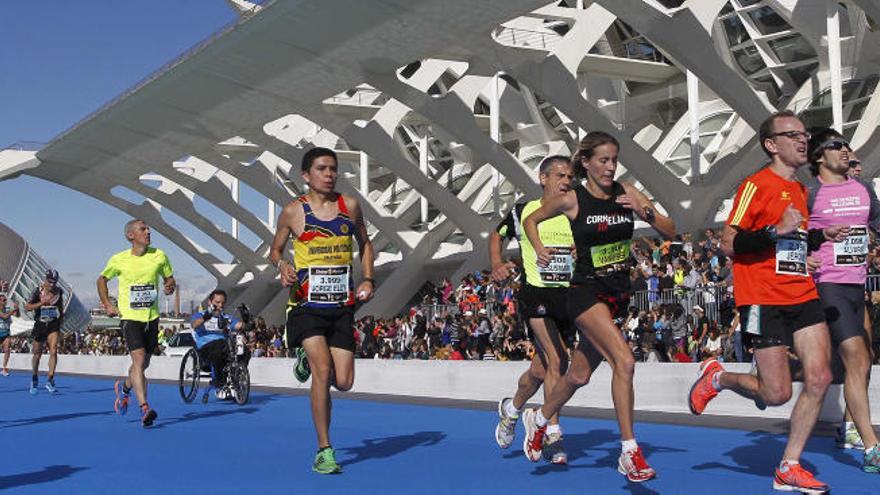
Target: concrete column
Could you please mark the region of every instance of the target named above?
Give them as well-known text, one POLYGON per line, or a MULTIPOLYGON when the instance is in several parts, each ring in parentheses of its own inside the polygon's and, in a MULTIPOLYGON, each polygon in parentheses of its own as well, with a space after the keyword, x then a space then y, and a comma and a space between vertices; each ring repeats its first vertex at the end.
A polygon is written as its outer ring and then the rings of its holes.
POLYGON ((841 54, 839 21, 838 4, 837 0, 826 0, 827 39, 829 60, 829 67, 831 84, 832 106, 833 128, 839 132, 843 133, 842 91, 841 68, 841 54))
MULTIPOLYGON (((499 76, 496 72, 490 84, 490 138, 498 144, 500 141, 500 99, 499 76)), ((500 215, 500 186, 501 178, 500 173, 497 168, 493 165, 492 171, 493 171, 492 179, 493 189, 493 209, 495 217, 500 215)))
POLYGON ((691 71, 687 71, 686 76, 687 83, 688 111, 691 151, 691 183, 699 182, 701 179, 701 152, 699 142, 700 131, 699 126, 700 119, 699 110, 699 80, 691 71))
POLYGON ((270 229, 275 229, 276 214, 275 203, 269 198, 267 205, 267 209, 268 221, 267 223, 270 229))
MULTIPOLYGON (((230 187, 232 198, 235 203, 239 203, 239 178, 233 178, 230 187)), ((231 226, 231 234, 234 239, 239 240, 239 225, 238 220, 234 217, 232 217, 231 226)))
MULTIPOLYGON (((427 178, 428 174, 428 139, 427 135, 420 138, 419 143, 419 162, 420 170, 427 178)), ((420 199, 420 216, 424 231, 427 230, 428 210, 428 200, 423 194, 420 199)))
POLYGON ((365 198, 369 198, 369 179, 368 156, 365 152, 361 151, 360 154, 360 172, 359 170, 360 178, 360 192, 365 198))

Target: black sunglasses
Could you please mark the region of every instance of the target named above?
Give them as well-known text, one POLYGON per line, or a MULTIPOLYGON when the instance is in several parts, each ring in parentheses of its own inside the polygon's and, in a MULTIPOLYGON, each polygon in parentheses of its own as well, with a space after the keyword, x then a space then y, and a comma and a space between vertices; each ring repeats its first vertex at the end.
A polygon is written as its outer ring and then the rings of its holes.
POLYGON ((829 141, 822 144, 822 148, 826 150, 830 150, 839 151, 844 148, 851 149, 848 142, 838 140, 829 141))
POLYGON ((786 131, 784 132, 773 133, 768 137, 772 138, 782 136, 786 137, 790 139, 796 139, 802 137, 808 141, 813 136, 809 132, 797 131, 786 131))

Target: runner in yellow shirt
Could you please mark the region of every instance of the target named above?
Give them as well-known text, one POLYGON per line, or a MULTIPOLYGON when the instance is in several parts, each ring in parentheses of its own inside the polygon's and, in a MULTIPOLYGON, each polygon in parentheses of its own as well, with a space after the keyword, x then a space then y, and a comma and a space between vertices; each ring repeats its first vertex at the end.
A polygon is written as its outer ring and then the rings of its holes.
POLYGON ((158 344, 159 307, 158 302, 159 278, 163 279, 162 289, 166 295, 172 294, 176 288, 172 266, 162 250, 150 246, 150 227, 140 219, 134 219, 125 224, 125 236, 131 243, 131 248, 113 255, 97 280, 97 290, 103 306, 109 316, 120 315, 122 332, 132 360, 128 375, 124 380, 117 380, 114 386, 116 397, 114 408, 118 414, 126 414, 130 392, 133 388, 141 407, 143 427, 150 427, 158 415, 147 403, 147 385, 144 373, 158 344), (118 308, 110 301, 107 281, 119 276, 118 308))

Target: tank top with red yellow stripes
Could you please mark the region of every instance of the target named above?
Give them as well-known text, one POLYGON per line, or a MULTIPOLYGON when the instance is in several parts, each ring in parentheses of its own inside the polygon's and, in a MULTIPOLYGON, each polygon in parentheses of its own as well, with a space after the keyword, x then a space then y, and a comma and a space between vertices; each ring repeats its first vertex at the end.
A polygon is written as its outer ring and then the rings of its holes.
POLYGON ((354 225, 342 196, 337 197, 338 215, 330 220, 319 219, 314 213, 305 195, 297 199, 301 203, 305 217, 305 223, 302 233, 293 241, 294 261, 297 281, 291 289, 288 303, 288 307, 321 308, 331 309, 354 305, 352 270, 354 225))

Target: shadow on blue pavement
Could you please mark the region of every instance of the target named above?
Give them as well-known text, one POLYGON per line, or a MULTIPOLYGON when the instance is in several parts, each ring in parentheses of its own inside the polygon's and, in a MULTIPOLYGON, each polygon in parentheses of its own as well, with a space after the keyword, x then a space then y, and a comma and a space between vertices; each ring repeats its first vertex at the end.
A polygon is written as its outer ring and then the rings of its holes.
POLYGON ((54 465, 46 467, 39 471, 10 475, 0 476, 0 490, 55 481, 69 477, 77 472, 89 468, 81 467, 74 467, 67 465, 54 465))
POLYGON ((371 459, 391 457, 416 447, 424 447, 436 445, 448 436, 441 432, 423 432, 413 434, 363 440, 363 446, 341 448, 337 451, 354 456, 340 461, 344 465, 349 465, 371 459))
POLYGON ((241 407, 237 406, 233 408, 222 410, 213 410, 195 413, 187 413, 180 417, 164 419, 159 419, 157 423, 153 425, 150 429, 161 429, 172 425, 205 419, 241 414, 252 414, 258 412, 259 409, 255 407, 241 407))
POLYGON ((54 422, 93 416, 97 416, 110 415, 115 414, 111 411, 103 411, 101 412, 86 412, 74 413, 51 415, 27 419, 7 420, 0 420, 0 423, 10 423, 8 424, 3 424, 0 429, 11 428, 35 425, 45 423, 54 422))

